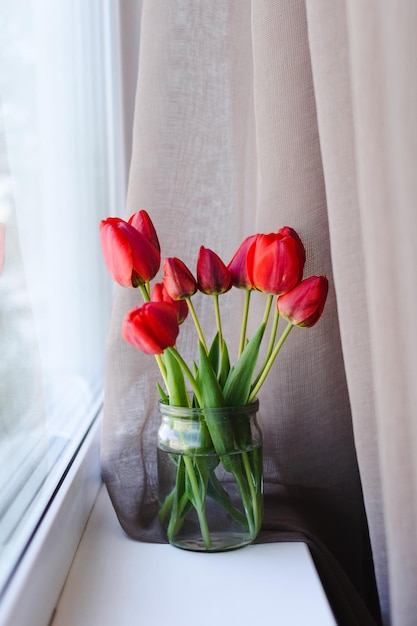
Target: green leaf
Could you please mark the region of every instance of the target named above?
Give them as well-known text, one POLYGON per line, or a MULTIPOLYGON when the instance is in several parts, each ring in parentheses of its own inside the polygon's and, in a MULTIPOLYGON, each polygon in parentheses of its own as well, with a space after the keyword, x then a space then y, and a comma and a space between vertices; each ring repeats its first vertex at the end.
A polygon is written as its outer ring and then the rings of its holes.
POLYGON ((230 370, 230 362, 228 349, 227 344, 223 341, 223 348, 221 356, 222 357, 220 367, 218 379, 221 386, 223 388, 229 374, 230 370))
POLYGON ((189 405, 189 400, 184 378, 184 374, 180 365, 174 355, 170 350, 165 350, 164 357, 167 373, 167 383, 169 398, 169 405, 180 406, 185 407, 189 405))
POLYGON ((218 368, 218 364, 220 359, 220 342, 219 333, 217 332, 210 347, 208 355, 209 360, 212 366, 214 371, 217 372, 218 368))
POLYGON ((159 383, 157 382, 156 384, 158 392, 160 396, 162 402, 166 404, 169 404, 169 397, 159 383))
POLYGON ((198 380, 204 407, 218 407, 225 406, 225 402, 222 390, 218 381, 217 376, 211 364, 208 356, 201 342, 199 342, 200 363, 198 380))
POLYGON ((223 390, 225 401, 227 406, 242 406, 246 404, 250 394, 251 384, 256 365, 260 347, 263 337, 265 329, 264 322, 257 330, 245 347, 235 366, 229 373, 223 390))
POLYGON ((217 331, 209 351, 208 357, 221 387, 224 385, 230 370, 230 361, 227 345, 223 340, 223 345, 221 348, 220 336, 217 331))
POLYGON ((199 382, 203 401, 205 421, 212 441, 217 454, 220 455, 226 454, 234 450, 234 436, 231 421, 222 419, 215 411, 211 411, 210 408, 217 408, 225 406, 225 400, 222 390, 202 344, 200 344, 200 371, 199 382))

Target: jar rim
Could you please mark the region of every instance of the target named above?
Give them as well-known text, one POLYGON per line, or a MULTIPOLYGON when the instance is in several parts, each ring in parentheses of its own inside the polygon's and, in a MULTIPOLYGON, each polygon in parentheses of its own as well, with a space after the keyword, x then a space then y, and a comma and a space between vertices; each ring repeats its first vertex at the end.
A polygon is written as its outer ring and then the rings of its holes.
POLYGON ((244 405, 236 406, 197 407, 188 407, 171 405, 159 400, 159 410, 162 415, 168 415, 172 417, 197 417, 209 413, 214 416, 221 415, 251 414, 256 413, 259 409, 259 400, 255 397, 250 403, 244 405))

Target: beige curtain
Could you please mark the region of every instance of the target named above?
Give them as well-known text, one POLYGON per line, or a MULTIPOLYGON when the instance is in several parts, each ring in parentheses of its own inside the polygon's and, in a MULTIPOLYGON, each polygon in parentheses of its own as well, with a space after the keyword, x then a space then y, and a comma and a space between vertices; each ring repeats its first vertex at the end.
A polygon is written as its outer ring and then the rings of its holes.
MULTIPOLYGON (((244 236, 257 232, 273 232, 285 224, 294 227, 305 241, 309 260, 306 274, 326 272, 331 286, 323 319, 312 330, 294 329, 261 396, 261 421, 265 436, 265 521, 260 541, 305 540, 310 546, 340 625, 379 623, 378 601, 384 625, 415 626, 417 611, 416 451, 417 333, 413 315, 417 309, 416 268, 417 126, 416 36, 417 4, 413 1, 370 0, 366 2, 341 0, 144 0, 139 69, 127 215, 145 207, 155 222, 165 256, 178 255, 193 268, 200 244, 212 248, 227 262, 244 236)), ((154 384, 158 372, 151 358, 137 352, 120 339, 120 323, 126 311, 140 300, 135 291, 117 289, 108 346, 102 471, 122 526, 135 540, 162 541, 156 519, 155 435, 158 425, 154 384)), ((233 338, 240 301, 223 298, 225 334, 233 338)), ((211 312, 201 306, 202 323, 210 332, 211 312)), ((183 352, 193 355, 194 338, 184 339, 183 352)), ((254 302, 253 320, 263 307, 260 299, 254 302)))

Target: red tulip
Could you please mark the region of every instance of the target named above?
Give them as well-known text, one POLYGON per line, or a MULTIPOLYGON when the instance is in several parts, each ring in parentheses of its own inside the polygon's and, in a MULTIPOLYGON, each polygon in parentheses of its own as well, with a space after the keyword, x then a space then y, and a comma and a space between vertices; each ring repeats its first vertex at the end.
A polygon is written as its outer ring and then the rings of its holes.
POLYGON ((160 268, 160 252, 152 243, 130 224, 119 218, 109 218, 100 222, 100 232, 102 251, 109 272, 113 279, 121 285, 127 287, 136 287, 152 279, 160 268))
POLYGON ((164 273, 163 280, 164 286, 167 292, 173 300, 178 300, 192 296, 197 290, 197 283, 193 275, 184 263, 179 259, 175 257, 167 257, 164 262, 164 273))
POLYGON ((199 252, 197 263, 197 277, 198 287, 201 292, 210 295, 216 295, 221 294, 227 291, 231 288, 231 275, 229 270, 217 254, 211 250, 201 246, 199 252))
POLYGON ((301 263, 300 252, 297 241, 291 236, 284 236, 272 233, 266 235, 262 234, 256 235, 247 253, 247 270, 249 279, 253 287, 260 291, 277 295, 281 295, 293 289, 299 280, 303 268, 301 263))
POLYGON ((317 323, 322 314, 326 300, 328 291, 328 279, 324 276, 313 276, 300 282, 294 289, 277 299, 277 307, 280 315, 297 326, 304 327, 310 327, 317 323))
POLYGON ((155 228, 151 219, 146 211, 142 210, 134 214, 129 218, 128 223, 130 224, 144 236, 147 240, 151 242, 158 251, 160 251, 160 246, 157 234, 155 228))
POLYGON ((227 266, 231 274, 232 280, 232 285, 238 288, 242 288, 248 290, 253 289, 249 279, 247 269, 247 253, 256 236, 255 234, 246 238, 239 247, 235 253, 232 259, 227 266))
POLYGON ((141 306, 130 311, 126 316, 122 325, 122 334, 125 340, 146 354, 162 354, 167 347, 174 346, 179 332, 179 327, 177 319, 177 314, 174 307, 170 304, 163 302, 146 302, 141 306))
POLYGON ((303 279, 302 278, 306 256, 305 249, 301 239, 296 231, 290 227, 286 226, 278 230, 278 234, 283 237, 287 236, 291 236, 295 240, 297 244, 297 253, 299 258, 300 264, 300 273, 299 280, 303 279))
POLYGON ((163 283, 156 283, 153 287, 151 298, 152 301, 159 302, 165 302, 171 304, 176 309, 178 323, 181 324, 184 322, 188 314, 188 303, 184 300, 173 300, 169 295, 163 283))

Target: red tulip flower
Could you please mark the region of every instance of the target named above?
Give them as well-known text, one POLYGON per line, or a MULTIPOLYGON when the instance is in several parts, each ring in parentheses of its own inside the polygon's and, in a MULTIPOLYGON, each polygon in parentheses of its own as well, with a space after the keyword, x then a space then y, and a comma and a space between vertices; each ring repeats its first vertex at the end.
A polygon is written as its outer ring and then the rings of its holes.
POLYGON ((169 295, 163 283, 156 283, 153 288, 151 298, 152 301, 159 302, 165 302, 171 304, 176 309, 178 323, 181 324, 184 322, 188 314, 188 303, 184 300, 173 300, 169 295))
POLYGON ((155 228, 151 219, 146 211, 141 210, 131 216, 128 222, 130 224, 137 230, 159 251, 160 251, 160 246, 157 234, 155 228))
POLYGON ((256 236, 255 234, 246 238, 239 247, 235 253, 232 259, 227 266, 231 274, 232 282, 232 286, 248 290, 252 289, 252 286, 248 276, 247 267, 247 253, 256 236))
POLYGON ((297 245, 297 253, 299 258, 300 264, 300 273, 299 280, 303 279, 302 278, 303 272, 306 259, 306 254, 304 246, 301 239, 296 231, 290 227, 286 226, 279 229, 278 234, 283 237, 287 236, 291 236, 295 241, 297 245))
POLYGON ((164 272, 163 281, 166 291, 173 300, 178 300, 190 297, 197 291, 197 282, 192 274, 185 264, 179 259, 175 257, 167 257, 164 262, 164 272))
POLYGON ((197 263, 197 277, 198 287, 201 292, 210 295, 218 295, 226 292, 232 287, 231 278, 231 273, 223 262, 216 253, 211 250, 201 246, 199 252, 197 263))
POLYGON ((159 270, 160 262, 160 252, 148 239, 129 223, 119 218, 109 218, 100 222, 100 236, 103 255, 109 272, 113 279, 121 285, 127 287, 136 287, 152 279, 159 270))
POLYGON ((174 346, 179 332, 179 327, 176 310, 171 304, 164 302, 146 302, 141 306, 130 311, 126 316, 122 325, 122 334, 125 340, 146 354, 162 354, 167 347, 174 346))
POLYGON ((294 237, 271 233, 266 235, 260 234, 255 236, 252 244, 249 248, 247 255, 247 271, 250 282, 256 290, 271 294, 280 295, 292 290, 299 280, 303 270, 298 243, 294 237))
POLYGON ((300 282, 294 289, 278 298, 277 303, 277 307, 281 316, 285 318, 293 324, 300 327, 311 327, 318 322, 322 314, 326 300, 328 291, 328 279, 324 276, 313 276, 300 282))

